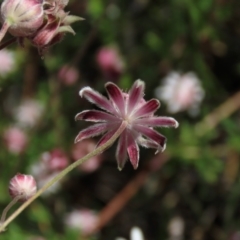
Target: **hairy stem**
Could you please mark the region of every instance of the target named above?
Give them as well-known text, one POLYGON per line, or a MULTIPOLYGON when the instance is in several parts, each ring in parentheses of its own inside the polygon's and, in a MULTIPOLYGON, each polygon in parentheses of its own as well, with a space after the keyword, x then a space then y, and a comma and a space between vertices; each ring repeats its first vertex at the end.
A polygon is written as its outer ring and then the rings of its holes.
POLYGON ((6 227, 7 226, 28 206, 38 197, 50 187, 55 183, 62 179, 63 177, 75 168, 89 159, 99 154, 100 154, 113 144, 115 141, 120 135, 123 132, 127 125, 127 121, 123 121, 121 125, 117 131, 115 133, 106 143, 101 146, 97 148, 92 152, 91 152, 82 158, 78 160, 70 165, 65 169, 62 171, 55 177, 47 183, 40 189, 38 190, 36 194, 20 206, 5 222, 0 225, 0 232, 2 232, 6 227))
POLYGON ((5 221, 7 213, 14 204, 18 202, 18 200, 23 196, 20 195, 18 196, 17 196, 7 205, 2 214, 1 218, 0 223, 3 223, 5 221))
POLYGON ((7 22, 4 22, 0 31, 0 42, 1 42, 7 31, 10 26, 7 22))

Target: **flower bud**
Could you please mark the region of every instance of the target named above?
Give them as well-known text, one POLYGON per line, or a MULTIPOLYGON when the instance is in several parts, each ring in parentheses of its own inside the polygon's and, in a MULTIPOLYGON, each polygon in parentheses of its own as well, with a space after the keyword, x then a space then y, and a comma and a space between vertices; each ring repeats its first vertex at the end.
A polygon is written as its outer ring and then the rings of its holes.
POLYGON ((36 182, 34 178, 30 175, 26 175, 18 173, 18 174, 13 177, 10 181, 9 186, 9 194, 10 194, 12 198, 19 197, 19 201, 21 201, 23 202, 27 200, 33 196, 36 192, 37 191, 36 182))
POLYGON ((8 30, 13 36, 20 37, 25 37, 33 35, 42 24, 44 19, 43 0, 4 0, 4 1, 1 6, 1 20, 3 23, 3 28, 8 28, 8 30))
POLYGON ((49 47, 61 41, 64 36, 67 32, 71 33, 75 35, 74 31, 70 25, 71 24, 77 21, 82 20, 82 18, 77 16, 69 15, 62 10, 61 9, 54 15, 48 15, 48 18, 46 22, 42 28, 38 30, 34 36, 30 38, 32 44, 36 46, 41 52, 41 50, 49 47))

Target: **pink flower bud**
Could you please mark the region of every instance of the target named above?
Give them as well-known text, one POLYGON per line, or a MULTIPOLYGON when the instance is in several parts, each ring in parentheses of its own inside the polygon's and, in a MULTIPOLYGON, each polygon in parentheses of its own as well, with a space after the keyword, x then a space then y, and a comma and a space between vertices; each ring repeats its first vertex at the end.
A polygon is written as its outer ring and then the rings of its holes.
POLYGON ((79 73, 77 69, 73 67, 67 65, 63 65, 65 66, 62 66, 58 74, 58 77, 64 85, 70 86, 74 84, 75 84, 79 77, 79 73))
POLYGON ((19 201, 21 201, 23 202, 27 200, 33 196, 36 192, 37 191, 36 182, 34 178, 30 175, 26 175, 18 173, 18 174, 13 177, 10 181, 9 186, 9 194, 10 194, 12 198, 18 197, 19 195, 19 201))
POLYGON ((112 47, 104 47, 100 49, 96 57, 96 60, 105 78, 106 76, 107 80, 109 80, 113 81, 117 81, 121 75, 124 69, 124 64, 117 50, 118 49, 116 49, 112 47))
POLYGON ((69 15, 60 8, 61 9, 55 9, 56 13, 54 13, 54 15, 49 14, 47 15, 47 19, 45 23, 42 28, 38 30, 34 36, 30 38, 30 40, 40 51, 51 46, 57 43, 62 40, 66 32, 72 33, 74 35, 76 34, 70 25, 71 24, 75 22, 83 19, 77 16, 69 15))
POLYGON ((3 23, 3 28, 8 28, 9 32, 14 36, 19 37, 28 37, 33 35, 38 29, 42 25, 44 17, 43 2, 43 0, 6 0, 2 3, 1 10, 1 18, 3 23))
POLYGON ((49 171, 53 172, 56 171, 60 171, 64 169, 68 165, 69 161, 67 155, 60 149, 55 149, 50 152, 46 152, 41 155, 43 163, 47 166, 49 171))
MULTIPOLYGON (((73 158, 75 162, 76 161, 91 152, 95 150, 96 146, 96 144, 94 141, 87 139, 85 140, 84 140, 80 143, 74 145, 71 152, 73 158)), ((84 172, 89 173, 94 171, 98 169, 100 166, 102 162, 102 160, 101 156, 97 155, 98 156, 95 156, 83 163, 79 165, 79 169, 84 172)))
POLYGON ((22 153, 25 149, 27 145, 27 136, 24 131, 17 127, 11 127, 7 129, 6 130, 4 133, 4 141, 6 146, 9 151, 15 154, 17 154, 22 153))

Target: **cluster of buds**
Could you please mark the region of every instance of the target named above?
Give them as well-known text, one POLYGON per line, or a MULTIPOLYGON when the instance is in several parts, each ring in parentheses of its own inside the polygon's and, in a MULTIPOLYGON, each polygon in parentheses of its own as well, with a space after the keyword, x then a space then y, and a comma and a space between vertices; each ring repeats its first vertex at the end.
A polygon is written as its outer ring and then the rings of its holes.
POLYGON ((68 4, 68 0, 4 0, 4 1, 1 7, 1 19, 3 23, 2 28, 0 32, 0 42, 7 31, 20 40, 27 38, 38 48, 40 52, 45 49, 60 41, 63 37, 65 33, 69 32, 75 34, 74 30, 71 28, 70 24, 83 19, 77 16, 69 15, 69 13, 64 11, 65 6, 68 4))

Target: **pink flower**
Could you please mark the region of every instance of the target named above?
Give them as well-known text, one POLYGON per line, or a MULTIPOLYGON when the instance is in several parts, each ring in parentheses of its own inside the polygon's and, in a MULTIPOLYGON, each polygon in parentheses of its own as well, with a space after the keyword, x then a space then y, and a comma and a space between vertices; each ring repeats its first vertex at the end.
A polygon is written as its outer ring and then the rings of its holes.
POLYGON ((8 150, 13 153, 16 154, 22 153, 25 149, 27 145, 27 137, 24 131, 17 127, 9 127, 4 133, 4 137, 5 143, 7 147, 8 150))
MULTIPOLYGON (((72 149, 72 156, 75 161, 83 157, 94 150, 96 145, 94 141, 90 140, 86 139, 88 140, 84 140, 80 143, 74 145, 72 149)), ((79 166, 80 170, 81 170, 88 173, 95 171, 100 165, 102 161, 101 157, 98 155, 92 158, 80 165, 79 166)))
POLYGON ((143 81, 137 79, 128 93, 122 92, 116 85, 110 82, 105 85, 109 98, 109 100, 99 93, 88 87, 83 88, 80 92, 80 96, 85 98, 107 112, 96 110, 86 110, 76 115, 75 119, 96 122, 95 124, 81 131, 76 137, 75 142, 79 142, 85 139, 103 134, 104 135, 97 144, 98 147, 107 142, 119 128, 123 121, 127 123, 127 127, 122 133, 119 139, 116 154, 118 166, 120 170, 124 167, 128 155, 131 162, 135 170, 138 166, 139 158, 139 149, 138 145, 149 148, 154 148, 163 151, 166 145, 166 138, 162 135, 153 129, 153 127, 178 127, 178 123, 175 119, 168 117, 158 117, 153 115, 160 106, 158 99, 152 99, 146 102, 143 98, 145 85, 143 81))
MULTIPOLYGON (((34 176, 38 183, 39 187, 41 187, 56 176, 59 172, 67 166, 69 162, 69 160, 66 154, 60 149, 55 149, 49 152, 44 152, 41 156, 39 161, 33 165, 31 167, 30 171, 33 176, 34 176)), ((60 182, 58 182, 53 185, 46 191, 44 193, 45 196, 58 191, 60 187, 60 182)))
POLYGON ((69 160, 66 154, 60 149, 55 149, 50 152, 46 152, 42 154, 42 160, 48 167, 50 171, 59 171, 65 169, 69 162, 69 160))
POLYGON ((96 60, 104 75, 108 80, 113 81, 117 81, 122 73, 124 68, 124 65, 122 60, 118 52, 115 48, 111 47, 103 47, 105 48, 101 48, 97 54, 96 59, 96 60))
POLYGON ((64 83, 64 84, 69 86, 75 84, 79 77, 79 74, 76 68, 66 65, 64 65, 60 70, 58 74, 59 79, 64 83))
POLYGON ((0 75, 3 76, 4 76, 13 70, 15 66, 15 59, 13 53, 10 51, 4 49, 0 51, 0 75))
POLYGON ((199 106, 204 97, 204 91, 199 80, 195 74, 191 72, 182 75, 177 72, 171 72, 164 80, 163 86, 158 87, 155 92, 156 96, 161 100, 167 103, 169 113, 176 113, 182 111, 188 110, 191 115, 196 115, 199 111, 199 106))
POLYGON ((9 186, 9 192, 12 198, 19 197, 19 201, 25 201, 32 197, 36 192, 37 190, 36 182, 34 178, 30 175, 19 174, 19 173, 13 177, 10 181, 9 186))
POLYGON ((65 223, 68 227, 78 229, 84 234, 87 234, 92 232, 97 224, 98 218, 97 214, 93 211, 89 209, 82 209, 80 210, 75 210, 68 214, 65 219, 65 223))

